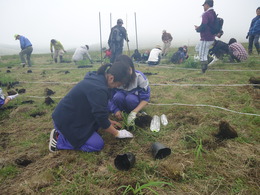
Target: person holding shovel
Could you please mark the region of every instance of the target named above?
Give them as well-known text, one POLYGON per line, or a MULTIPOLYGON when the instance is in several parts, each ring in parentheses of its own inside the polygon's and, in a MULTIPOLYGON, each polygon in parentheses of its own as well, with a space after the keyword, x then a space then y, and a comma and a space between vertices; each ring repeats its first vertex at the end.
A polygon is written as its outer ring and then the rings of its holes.
POLYGON ((120 61, 121 62, 115 62, 113 65, 109 64, 102 65, 97 71, 88 72, 83 80, 73 87, 69 93, 59 102, 52 115, 54 125, 54 129, 51 131, 50 136, 49 148, 50 152, 54 152, 58 150, 78 150, 88 152, 100 151, 104 146, 104 142, 100 135, 96 132, 100 128, 118 138, 132 138, 134 135, 126 130, 117 130, 114 126, 121 127, 120 123, 109 119, 109 113, 107 107, 111 88, 115 88, 129 83, 132 70, 129 63, 120 61))

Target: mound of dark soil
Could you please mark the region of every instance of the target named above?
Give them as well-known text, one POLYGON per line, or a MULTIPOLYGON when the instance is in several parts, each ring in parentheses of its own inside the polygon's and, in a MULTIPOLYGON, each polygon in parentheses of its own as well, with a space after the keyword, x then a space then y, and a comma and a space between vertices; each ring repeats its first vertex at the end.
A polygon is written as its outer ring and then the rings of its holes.
POLYGON ((10 95, 14 95, 18 93, 17 92, 13 90, 9 90, 11 91, 7 91, 7 93, 10 97, 10 95))
POLYGON ((55 92, 48 88, 47 87, 44 91, 45 95, 48 96, 55 94, 55 92))
POLYGON ((158 73, 145 72, 142 74, 147 75, 149 76, 150 75, 157 75, 158 73))
POLYGON ((6 68, 10 69, 13 67, 9 66, 6 68))
POLYGON ((45 100, 45 102, 43 102, 47 105, 50 105, 54 103, 54 102, 50 97, 46 97, 45 100))
POLYGON ((26 101, 22 101, 21 104, 33 104, 35 102, 32 100, 28 100, 26 101))
POLYGON ((32 73, 32 70, 28 70, 27 73, 32 73))
MULTIPOLYGON (((253 84, 260 84, 260 77, 251 77, 249 80, 250 83, 253 84)), ((254 88, 256 88, 260 89, 260 86, 254 86, 254 88)))
POLYGON ((8 133, 2 132, 4 133, 0 133, 0 145, 4 150, 9 142, 9 137, 10 133, 8 133))
POLYGON ((249 80, 250 83, 255 84, 260 84, 260 77, 251 77, 249 80))
POLYGON ((63 72, 66 74, 71 73, 68 71, 63 72))
POLYGON ((216 135, 215 133, 215 136, 220 139, 230 139, 238 137, 238 135, 234 128, 230 126, 228 122, 226 121, 221 121, 219 124, 219 131, 216 135))
POLYGON ((80 66, 76 67, 78 68, 90 68, 94 66, 91 65, 82 65, 80 66))
POLYGON ((45 112, 37 112, 30 114, 30 116, 35 118, 36 117, 41 116, 45 114, 45 112))
POLYGON ((0 108, 0 110, 7 110, 12 109, 17 107, 15 106, 4 106, 0 108))
POLYGON ((15 162, 17 165, 25 167, 32 163, 34 161, 30 160, 27 156, 22 156, 20 157, 16 159, 15 158, 15 162))
POLYGON ((152 117, 148 115, 142 115, 140 116, 135 119, 135 123, 137 126, 142 128, 149 127, 152 119, 152 117))
POLYGON ((20 94, 27 92, 25 91, 27 90, 23 88, 21 89, 16 89, 16 91, 20 94))
POLYGON ((11 73, 11 71, 9 70, 7 70, 6 73, 11 73))

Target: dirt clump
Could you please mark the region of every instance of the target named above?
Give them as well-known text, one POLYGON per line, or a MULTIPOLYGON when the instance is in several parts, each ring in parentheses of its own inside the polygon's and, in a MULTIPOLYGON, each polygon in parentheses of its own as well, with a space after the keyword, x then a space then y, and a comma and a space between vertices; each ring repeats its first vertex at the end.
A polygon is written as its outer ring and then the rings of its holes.
POLYGON ((35 118, 41 116, 45 114, 45 112, 36 112, 31 114, 30 115, 30 116, 35 118))
POLYGON ((6 73, 11 73, 11 71, 9 70, 7 70, 6 73))
POLYGON ((11 91, 7 91, 7 93, 10 97, 10 95, 14 95, 18 93, 17 92, 13 90, 9 90, 11 91))
POLYGON ((16 159, 15 160, 15 164, 19 165, 20 166, 25 167, 32 163, 33 161, 29 159, 26 155, 20 157, 16 159))
POLYGON ((46 97, 44 102, 46 105, 50 105, 54 103, 54 102, 50 97, 46 97))
POLYGON ((219 138, 220 139, 230 139, 238 137, 238 135, 235 129, 232 127, 230 125, 227 121, 220 121, 219 126, 219 131, 216 135, 215 133, 215 137, 219 138))
POLYGON ((135 125, 137 125, 139 127, 144 128, 149 126, 151 122, 152 118, 150 115, 142 115, 138 117, 135 119, 135 125))
POLYGON ((32 100, 25 100, 27 101, 22 101, 21 104, 33 104, 35 102, 32 100))
MULTIPOLYGON (((260 84, 260 77, 251 77, 249 80, 250 83, 253 84, 260 84)), ((260 86, 254 86, 254 88, 256 88, 260 89, 260 86)))
POLYGON ((27 73, 32 73, 32 70, 28 70, 27 73))
POLYGON ((20 94, 27 92, 25 91, 27 90, 23 88, 21 89, 16 89, 16 91, 20 94))
POLYGON ((55 94, 55 92, 48 88, 45 88, 44 92, 46 96, 49 96, 55 94))

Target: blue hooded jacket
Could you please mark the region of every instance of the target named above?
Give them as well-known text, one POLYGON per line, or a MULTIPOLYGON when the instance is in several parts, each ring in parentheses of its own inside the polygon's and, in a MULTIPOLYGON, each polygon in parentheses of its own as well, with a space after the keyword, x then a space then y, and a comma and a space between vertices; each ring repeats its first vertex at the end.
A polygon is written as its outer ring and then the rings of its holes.
POLYGON ((251 23, 250 28, 248 34, 251 35, 255 35, 260 34, 260 15, 259 15, 254 18, 253 19, 251 23))
POLYGON ((99 75, 95 72, 90 72, 86 74, 85 78, 72 88, 70 92, 61 100, 55 109, 52 115, 53 120, 56 126, 70 143, 76 149, 80 148, 99 127, 107 129, 111 124, 108 118, 109 117, 108 108, 107 108, 110 91, 107 85, 106 79, 104 75, 99 75))
POLYGON ((29 39, 23 36, 21 34, 19 40, 20 42, 20 46, 22 50, 26 48, 27 47, 32 46, 31 42, 28 40, 29 39))

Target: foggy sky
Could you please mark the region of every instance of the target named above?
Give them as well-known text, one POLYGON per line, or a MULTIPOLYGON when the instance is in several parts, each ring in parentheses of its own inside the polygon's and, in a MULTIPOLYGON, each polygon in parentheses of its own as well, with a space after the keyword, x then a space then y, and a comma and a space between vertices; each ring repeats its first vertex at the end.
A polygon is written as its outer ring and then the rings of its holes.
MULTIPOLYGON (((121 17, 124 21, 124 27, 127 28, 130 44, 130 49, 136 49, 136 29, 139 48, 148 48, 158 44, 162 45, 161 34, 164 29, 171 33, 173 37, 172 46, 188 45, 188 46, 196 44, 199 40, 199 34, 194 29, 194 25, 200 25, 203 11, 203 0, 121 0, 0 0, 0 24, 1 28, 0 35, 0 44, 16 45, 19 49, 19 41, 14 41, 14 34, 20 34, 29 38, 33 45, 34 49, 39 48, 49 48, 50 39, 56 39, 61 42, 66 49, 74 48, 83 45, 87 44, 91 45, 95 44, 100 45, 100 36, 99 13, 101 17, 101 31, 103 46, 107 47, 107 41, 110 31, 110 13, 112 17, 112 26, 116 25, 116 20, 121 17), (136 20, 137 30, 135 27, 135 17, 134 13, 136 13, 136 20)), ((256 8, 260 6, 259 0, 215 0, 214 8, 219 17, 224 18, 224 34, 221 39, 227 42, 231 37, 235 38, 240 42, 247 42, 245 38, 252 18, 256 16, 256 8)))

